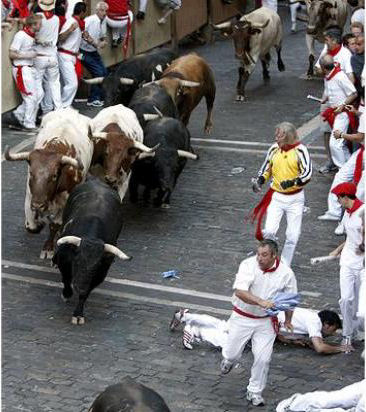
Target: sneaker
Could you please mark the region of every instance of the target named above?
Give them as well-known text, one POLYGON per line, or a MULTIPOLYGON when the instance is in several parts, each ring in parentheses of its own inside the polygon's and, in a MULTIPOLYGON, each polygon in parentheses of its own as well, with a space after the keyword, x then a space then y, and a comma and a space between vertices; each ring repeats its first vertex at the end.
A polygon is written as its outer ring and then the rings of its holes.
POLYGON ((338 236, 344 235, 345 234, 345 230, 343 222, 341 221, 338 225, 334 231, 334 234, 338 236))
POLYGON ((170 331, 174 331, 182 322, 182 317, 183 319, 184 314, 188 312, 188 309, 180 309, 176 310, 170 323, 169 327, 170 331))
POLYGON ((23 126, 14 114, 15 113, 10 113, 10 117, 9 118, 6 122, 8 127, 12 129, 19 130, 23 130, 24 127, 23 126))
POLYGON ((253 405, 254 406, 264 406, 265 404, 264 398, 259 394, 248 391, 247 392, 246 397, 248 401, 250 401, 253 405))
POLYGON ((182 342, 184 347, 189 350, 192 350, 193 348, 192 344, 193 340, 193 336, 186 330, 184 330, 183 333, 183 337, 182 342))
POLYGON ((331 214, 327 212, 324 215, 318 216, 317 220, 330 221, 339 221, 340 218, 337 216, 331 214))
POLYGON ((34 133, 38 133, 39 129, 38 127, 31 128, 23 127, 22 130, 26 132, 34 133))
POLYGON ((328 174, 339 171, 338 170, 338 167, 333 164, 326 164, 318 170, 319 173, 324 174, 328 174))
POLYGON ((224 358, 221 362, 220 367, 222 375, 223 374, 228 374, 231 370, 233 367, 233 363, 225 359, 224 358))
POLYGON ((89 102, 88 100, 87 105, 87 106, 100 107, 101 107, 105 104, 103 103, 102 102, 98 100, 96 100, 89 102))
POLYGON ((291 33, 295 33, 296 31, 296 22, 293 22, 291 26, 291 33))
POLYGON ((277 405, 276 412, 287 412, 291 411, 290 407, 294 400, 301 394, 298 393, 296 393, 289 398, 282 401, 277 405))

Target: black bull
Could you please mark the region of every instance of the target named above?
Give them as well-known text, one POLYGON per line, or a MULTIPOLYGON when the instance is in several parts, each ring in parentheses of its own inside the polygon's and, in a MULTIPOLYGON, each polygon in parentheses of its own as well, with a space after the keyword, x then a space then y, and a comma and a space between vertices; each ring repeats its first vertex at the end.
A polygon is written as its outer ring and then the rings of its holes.
POLYGON ((122 228, 122 219, 121 202, 117 192, 98 179, 91 177, 84 183, 76 187, 70 194, 63 213, 63 226, 60 239, 58 240, 53 261, 58 267, 62 275, 63 288, 62 295, 64 299, 70 299, 74 291, 78 296, 78 302, 73 314, 72 323, 77 324, 83 324, 85 320, 83 312, 85 303, 91 291, 103 282, 115 256, 126 260, 131 259, 116 247, 117 240, 122 228))

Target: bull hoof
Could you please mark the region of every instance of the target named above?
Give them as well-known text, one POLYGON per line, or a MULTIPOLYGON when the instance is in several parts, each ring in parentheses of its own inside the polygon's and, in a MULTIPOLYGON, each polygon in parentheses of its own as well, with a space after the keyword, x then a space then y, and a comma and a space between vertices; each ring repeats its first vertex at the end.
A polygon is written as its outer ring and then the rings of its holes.
POLYGON ((285 66, 283 62, 279 62, 278 65, 278 70, 281 72, 285 71, 285 66))
POLYGON ((52 259, 54 255, 54 251, 52 250, 42 250, 40 254, 40 259, 44 260, 47 259, 52 259))
POLYGON ((204 130, 205 134, 209 134, 208 135, 211 133, 212 129, 212 125, 208 125, 206 126, 205 126, 204 130))
POLYGON ((164 209, 170 209, 170 205, 165 203, 162 203, 161 208, 164 209))
POLYGON ((237 95, 236 97, 236 101, 241 102, 247 101, 248 100, 246 96, 241 95, 237 95))
POLYGON ((263 76, 263 80, 265 84, 268 84, 270 81, 270 76, 269 75, 264 77, 263 76))
POLYGON ((74 325, 84 325, 85 323, 85 318, 82 316, 76 316, 78 317, 73 316, 71 322, 74 325))

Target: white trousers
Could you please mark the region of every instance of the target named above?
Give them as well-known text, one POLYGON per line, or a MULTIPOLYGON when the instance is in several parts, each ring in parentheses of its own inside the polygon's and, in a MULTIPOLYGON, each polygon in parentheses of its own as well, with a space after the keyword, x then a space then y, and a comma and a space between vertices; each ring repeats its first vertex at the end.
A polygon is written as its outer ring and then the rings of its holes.
POLYGON ((50 87, 48 78, 46 73, 44 78, 43 85, 44 97, 41 102, 41 107, 43 115, 44 115, 52 111, 54 108, 52 96, 52 92, 50 87))
MULTIPOLYGON (((126 30, 128 21, 127 19, 121 20, 116 20, 109 18, 111 17, 106 16, 106 21, 107 25, 111 28, 112 32, 112 38, 113 40, 117 40, 124 35, 126 30)), ((130 19, 130 23, 132 24, 133 18, 133 14, 129 9, 128 14, 130 19)))
POLYGON ((361 400, 365 387, 365 380, 347 386, 339 390, 327 392, 328 391, 320 391, 310 392, 303 394, 295 394, 290 398, 283 401, 276 407, 276 412, 282 412, 286 411, 291 412, 337 412, 350 411, 351 408, 355 408, 357 412, 362 410, 357 408, 361 407, 362 402, 361 400))
POLYGON ((60 75, 59 66, 57 56, 55 52, 48 57, 37 56, 34 60, 34 64, 37 71, 37 75, 36 79, 37 83, 37 87, 41 92, 39 95, 39 104, 43 99, 47 92, 47 99, 52 100, 54 110, 62 108, 61 94, 60 75))
POLYGON ((188 312, 184 314, 181 320, 186 323, 184 330, 185 331, 192 335, 195 342, 206 342, 218 348, 222 348, 226 345, 228 334, 228 322, 209 315, 202 314, 192 314, 188 312))
POLYGON ((286 238, 282 253, 282 258, 288 266, 291 266, 294 253, 301 231, 302 218, 305 198, 304 197, 304 191, 291 195, 287 195, 276 192, 274 192, 271 202, 267 210, 267 216, 264 231, 264 237, 275 237, 279 227, 279 226, 284 213, 287 219, 286 238))
MULTIPOLYGON (((23 101, 17 108, 13 113, 21 124, 27 128, 35 128, 36 126, 35 122, 38 109, 39 95, 40 93, 37 87, 36 76, 36 71, 34 67, 22 66, 22 73, 25 90, 29 95, 22 93, 21 94, 23 101)), ((12 74, 16 82, 17 67, 12 67, 12 74)))
POLYGON ((262 6, 265 7, 269 8, 276 12, 277 12, 277 0, 262 0, 262 6))
POLYGON ((235 363, 242 354, 247 342, 251 339, 254 361, 251 370, 251 376, 246 390, 256 393, 261 394, 266 385, 270 361, 273 349, 273 345, 276 337, 270 318, 258 319, 253 319, 245 317, 233 312, 228 321, 228 325, 229 331, 227 340, 227 344, 223 347, 222 352, 223 358, 229 362, 235 363))
POLYGON ((295 3, 290 3, 290 7, 291 21, 292 23, 296 23, 297 13, 298 9, 300 8, 300 9, 305 11, 307 10, 306 5, 303 5, 299 2, 293 2, 295 3))
MULTIPOLYGON (((347 162, 342 166, 336 174, 332 183, 331 188, 328 195, 328 213, 341 218, 342 210, 341 206, 337 200, 337 196, 331 192, 332 189, 341 183, 346 182, 351 182, 353 179, 356 164, 356 160, 360 149, 351 155, 347 162)), ((356 194, 359 199, 363 201, 364 197, 364 178, 363 180, 364 170, 362 176, 357 188, 358 194, 356 194)))
POLYGON ((349 124, 349 119, 347 113, 343 112, 335 117, 334 123, 332 131, 330 138, 330 150, 333 162, 339 168, 343 166, 347 161, 350 157, 350 153, 348 148, 344 139, 335 139, 333 132, 334 130, 338 130, 343 133, 347 133, 348 128, 349 124))
POLYGON ((361 281, 361 277, 363 274, 363 269, 354 269, 343 264, 340 268, 340 293, 341 297, 339 301, 340 308, 343 319, 343 327, 342 336, 351 336, 358 328, 360 322, 357 317, 358 303, 361 281))
POLYGON ((62 107, 65 108, 70 107, 73 101, 77 91, 78 87, 78 81, 76 72, 75 68, 76 60, 75 56, 64 53, 59 52, 58 55, 59 63, 62 85, 63 85, 62 90, 61 99, 62 97, 62 107))

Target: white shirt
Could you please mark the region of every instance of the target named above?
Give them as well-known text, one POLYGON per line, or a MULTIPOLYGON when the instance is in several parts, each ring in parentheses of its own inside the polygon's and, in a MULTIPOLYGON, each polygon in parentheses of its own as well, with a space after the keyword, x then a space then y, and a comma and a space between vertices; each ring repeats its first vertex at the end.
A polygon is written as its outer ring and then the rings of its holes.
POLYGON ((356 91, 355 87, 346 74, 342 70, 329 80, 324 79, 324 84, 325 94, 328 98, 328 104, 330 107, 335 108, 344 103, 345 99, 350 95, 356 91))
POLYGON ((364 20, 365 18, 365 10, 364 8, 360 8, 353 13, 351 17, 351 23, 358 22, 362 23, 364 26, 365 22, 364 20))
MULTIPOLYGON (((78 53, 79 51, 81 41, 82 37, 82 33, 79 27, 80 26, 76 26, 78 27, 72 32, 69 35, 64 42, 60 43, 60 48, 62 48, 66 50, 74 53, 78 53)), ((72 24, 76 23, 78 25, 78 22, 77 22, 75 18, 71 17, 72 18, 67 19, 60 33, 61 34, 63 33, 70 28, 72 24)))
POLYGON ((359 119, 359 123, 358 130, 359 133, 365 133, 365 112, 363 111, 359 119))
POLYGON ((363 268, 364 264, 364 253, 359 252, 359 247, 363 240, 362 233, 362 222, 361 218, 358 214, 364 209, 364 205, 363 205, 351 214, 346 210, 343 219, 345 230, 347 236, 345 244, 341 253, 340 262, 340 266, 346 266, 350 268, 358 270, 363 268))
POLYGON ((36 14, 42 16, 42 21, 40 29, 36 34, 36 49, 37 51, 45 53, 49 52, 50 53, 56 53, 57 49, 56 46, 58 39, 60 22, 59 17, 55 15, 49 19, 46 18, 43 13, 38 13, 36 14), (44 44, 37 44, 39 42, 44 44))
MULTIPOLYGON (((333 57, 334 62, 337 62, 340 66, 343 72, 347 74, 353 73, 353 70, 351 64, 351 59, 352 55, 351 53, 346 47, 342 46, 338 53, 334 56, 333 57)), ((328 50, 326 44, 323 49, 315 66, 320 69, 320 59, 328 53, 328 50)))
POLYGON ((296 307, 294 310, 291 322, 294 328, 293 334, 288 332, 283 326, 285 319, 285 311, 280 311, 277 317, 279 321, 280 325, 280 329, 281 333, 285 333, 287 337, 296 337, 292 335, 306 335, 311 338, 316 337, 322 337, 322 323, 319 317, 317 312, 309 309, 296 307))
MULTIPOLYGON (((96 43, 102 38, 107 37, 107 29, 106 18, 102 20, 95 14, 85 18, 85 29, 93 39, 96 43)), ((97 50, 95 47, 88 43, 82 38, 80 49, 92 52, 97 50)))
MULTIPOLYGON (((33 37, 30 36, 22 30, 16 33, 10 46, 10 50, 18 52, 28 52, 34 50, 34 46, 35 42, 33 37)), ((11 63, 15 66, 33 66, 33 59, 27 59, 23 58, 21 59, 14 59, 11 63)))
MULTIPOLYGON (((297 293, 297 284, 295 276, 292 270, 286 264, 281 261, 277 269, 272 272, 263 272, 258 265, 256 256, 243 260, 240 265, 234 282, 233 289, 248 291, 252 294, 265 300, 271 300, 280 292, 297 293)), ((256 305, 248 304, 239 299, 234 292, 232 300, 233 305, 245 312, 250 313, 256 316, 267 316, 267 315, 264 309, 256 305)))

